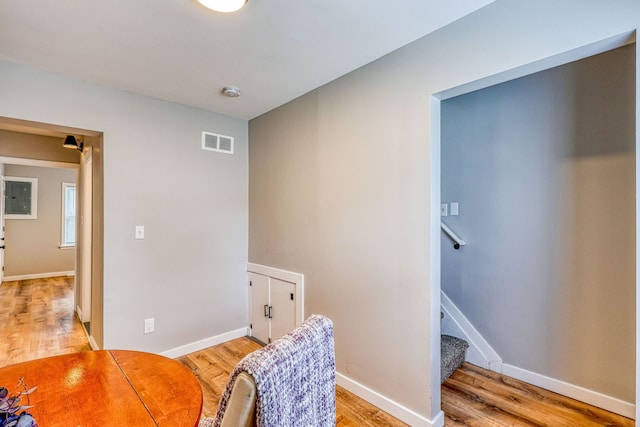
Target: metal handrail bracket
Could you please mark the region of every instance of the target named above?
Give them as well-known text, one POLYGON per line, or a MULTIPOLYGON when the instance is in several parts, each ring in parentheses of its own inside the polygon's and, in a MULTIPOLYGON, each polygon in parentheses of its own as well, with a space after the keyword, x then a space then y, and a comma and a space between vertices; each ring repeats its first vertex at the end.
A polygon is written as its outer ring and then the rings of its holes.
POLYGON ((453 246, 456 250, 460 248, 461 246, 465 246, 466 242, 453 231, 443 222, 441 220, 441 228, 448 236, 453 242, 453 246))

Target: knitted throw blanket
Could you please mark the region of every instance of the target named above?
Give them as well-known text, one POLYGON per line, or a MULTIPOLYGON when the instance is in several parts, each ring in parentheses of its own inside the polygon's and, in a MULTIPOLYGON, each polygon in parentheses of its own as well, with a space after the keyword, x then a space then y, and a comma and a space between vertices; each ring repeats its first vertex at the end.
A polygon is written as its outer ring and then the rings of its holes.
POLYGON ((256 414, 258 427, 294 426, 307 427, 336 427, 335 375, 335 359, 333 329, 332 322, 322 315, 313 315, 297 328, 286 335, 263 348, 253 352, 240 361, 231 374, 228 384, 220 402, 214 426, 220 427, 235 379, 240 372, 246 371, 253 376, 257 387, 256 414))

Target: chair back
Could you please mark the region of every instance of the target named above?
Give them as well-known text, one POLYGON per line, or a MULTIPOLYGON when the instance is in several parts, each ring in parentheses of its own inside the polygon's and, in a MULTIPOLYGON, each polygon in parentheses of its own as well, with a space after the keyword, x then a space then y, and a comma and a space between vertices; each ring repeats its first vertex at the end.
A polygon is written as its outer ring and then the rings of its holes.
POLYGON ((203 419, 199 427, 255 427, 300 426, 335 427, 336 417, 335 388, 335 358, 333 326, 329 319, 320 315, 313 315, 294 330, 268 345, 251 353, 241 360, 232 372, 224 394, 221 399, 215 420, 211 419, 203 419))

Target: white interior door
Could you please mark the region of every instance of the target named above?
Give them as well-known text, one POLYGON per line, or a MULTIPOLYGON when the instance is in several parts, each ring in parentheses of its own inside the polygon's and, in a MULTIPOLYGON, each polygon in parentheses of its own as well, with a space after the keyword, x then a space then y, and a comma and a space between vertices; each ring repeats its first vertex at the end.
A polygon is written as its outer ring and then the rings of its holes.
POLYGON ((281 337, 295 328, 296 311, 295 294, 295 285, 292 283, 273 278, 270 278, 270 296, 272 309, 271 316, 271 341, 275 340, 281 337))
POLYGON ((251 336, 264 343, 269 343, 270 331, 269 327, 270 325, 268 314, 269 310, 269 277, 253 273, 249 273, 249 279, 251 283, 250 290, 250 310, 251 336))

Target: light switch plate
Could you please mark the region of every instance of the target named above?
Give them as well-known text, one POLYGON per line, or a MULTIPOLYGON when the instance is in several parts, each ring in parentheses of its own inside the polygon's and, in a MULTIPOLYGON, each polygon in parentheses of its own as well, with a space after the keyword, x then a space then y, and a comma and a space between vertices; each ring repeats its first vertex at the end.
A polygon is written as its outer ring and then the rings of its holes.
POLYGON ((441 216, 444 217, 448 216, 448 205, 446 204, 441 204, 441 216))
POLYGON ((450 215, 453 216, 458 216, 459 214, 459 203, 457 202, 451 202, 450 207, 450 215))
POLYGON ((144 332, 145 334, 152 333, 155 331, 155 319, 153 318, 149 318, 144 320, 144 332))
POLYGON ((144 226, 138 225, 139 226, 135 226, 135 239, 144 239, 144 226))

